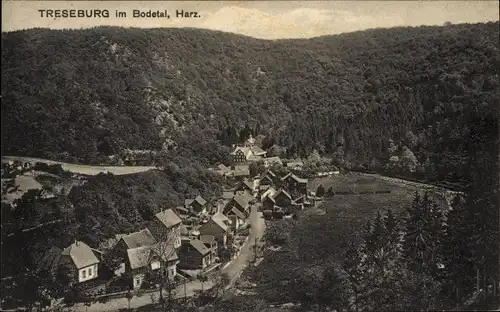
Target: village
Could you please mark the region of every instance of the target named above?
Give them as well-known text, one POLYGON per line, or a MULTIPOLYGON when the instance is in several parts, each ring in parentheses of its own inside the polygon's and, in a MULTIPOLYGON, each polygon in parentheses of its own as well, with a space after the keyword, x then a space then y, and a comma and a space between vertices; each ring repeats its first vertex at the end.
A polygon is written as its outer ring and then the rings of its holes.
MULTIPOLYGON (((50 246, 39 264, 41 268, 51 268, 53 282, 71 288, 70 302, 86 302, 97 299, 127 297, 158 290, 159 286, 174 289, 193 281, 201 282, 201 288, 214 277, 224 275, 228 277, 230 283, 235 281, 245 266, 248 259, 256 259, 264 232, 264 220, 295 218, 297 212, 314 205, 317 198, 313 192, 308 191, 308 179, 300 177, 304 163, 300 160, 282 160, 278 157, 266 157, 266 151, 255 145, 251 137, 241 146, 235 146, 232 154, 233 166, 221 165, 210 170, 221 176, 224 183, 222 197, 214 199, 206 199, 199 195, 194 198, 187 198, 181 207, 161 207, 144 229, 130 233, 119 233, 95 246, 77 240, 65 248, 50 246), (251 174, 250 165, 258 162, 263 165, 262 172, 251 174), (246 255, 241 254, 245 244, 252 247, 245 248, 246 255), (274 172, 276 167, 281 174, 274 172)), ((11 171, 3 168, 5 175, 15 179, 33 177, 33 165, 10 162, 11 171), (17 176, 11 172, 23 173, 17 176)))

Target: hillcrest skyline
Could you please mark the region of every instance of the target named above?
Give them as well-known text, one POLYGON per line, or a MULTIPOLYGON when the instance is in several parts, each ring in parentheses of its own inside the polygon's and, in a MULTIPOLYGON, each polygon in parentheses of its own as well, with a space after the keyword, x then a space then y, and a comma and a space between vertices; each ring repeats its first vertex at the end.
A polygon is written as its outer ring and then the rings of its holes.
POLYGON ((34 28, 75 29, 108 26, 151 28, 170 28, 187 27, 223 31, 264 39, 297 39, 339 34, 375 28, 383 28, 428 25, 442 25, 448 22, 453 24, 466 23, 481 23, 498 21, 498 3, 494 1, 400 1, 396 2, 384 1, 321 1, 301 2, 285 1, 257 2, 251 1, 247 2, 213 1, 208 2, 152 1, 131 2, 127 1, 37 1, 3 1, 2 6, 2 32, 34 28), (42 18, 39 10, 109 10, 109 18, 42 18), (134 18, 132 14, 133 10, 148 11, 168 11, 172 18, 134 18), (198 12, 199 18, 176 18, 176 10, 187 12, 198 12), (116 17, 116 10, 126 13, 127 17, 116 17))

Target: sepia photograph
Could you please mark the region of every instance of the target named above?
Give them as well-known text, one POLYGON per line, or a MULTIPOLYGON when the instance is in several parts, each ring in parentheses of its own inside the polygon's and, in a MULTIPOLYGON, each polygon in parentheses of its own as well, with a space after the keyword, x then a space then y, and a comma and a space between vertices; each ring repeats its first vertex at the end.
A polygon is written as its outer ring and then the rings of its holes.
POLYGON ((2 1, 1 80, 1 311, 108 312, 375 312, 398 311, 500 311, 500 151, 499 109, 500 105, 499 1, 2 1))

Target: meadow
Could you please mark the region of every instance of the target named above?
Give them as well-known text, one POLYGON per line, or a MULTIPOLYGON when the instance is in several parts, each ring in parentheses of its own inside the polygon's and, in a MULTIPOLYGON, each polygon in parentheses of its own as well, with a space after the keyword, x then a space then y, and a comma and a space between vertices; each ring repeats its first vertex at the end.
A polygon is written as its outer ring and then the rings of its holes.
MULTIPOLYGON (((247 269, 247 276, 249 280, 261 285, 275 285, 275 281, 285 279, 287 275, 292 279, 290 272, 303 271, 308 271, 311 267, 321 271, 327 262, 339 264, 345 259, 345 253, 352 244, 356 244, 367 221, 374 219, 379 211, 383 215, 390 209, 401 221, 404 216, 406 209, 410 207, 416 191, 424 190, 410 185, 402 185, 370 176, 348 174, 319 178, 310 181, 309 187, 313 192, 321 183, 327 191, 331 186, 335 192, 350 190, 355 193, 342 195, 336 194, 332 197, 325 199, 318 207, 304 210, 297 220, 270 221, 267 225, 269 232, 273 226, 281 228, 276 232, 284 233, 287 238, 279 251, 265 250, 264 261, 257 267, 247 269), (293 222, 292 226, 283 226, 283 222, 293 222), (387 191, 391 193, 373 193, 377 191, 387 191), (372 194, 364 193, 370 191, 372 194)), ((260 295, 274 302, 278 297, 284 301, 292 299, 276 292, 275 287, 265 287, 260 287, 260 295)))

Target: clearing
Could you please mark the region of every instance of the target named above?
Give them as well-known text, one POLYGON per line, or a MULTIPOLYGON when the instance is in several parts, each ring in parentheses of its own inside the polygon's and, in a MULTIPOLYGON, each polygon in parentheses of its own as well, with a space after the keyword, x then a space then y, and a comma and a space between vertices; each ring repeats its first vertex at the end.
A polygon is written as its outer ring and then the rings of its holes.
POLYGON ((121 175, 138 173, 143 172, 154 169, 158 169, 154 166, 109 166, 91 165, 87 165, 73 164, 55 161, 48 160, 40 158, 25 157, 9 156, 2 156, 2 161, 10 161, 8 160, 16 161, 20 161, 24 163, 30 163, 34 164, 38 162, 45 163, 48 165, 60 164, 64 170, 72 173, 84 175, 97 175, 101 173, 111 173, 115 175, 121 175))

